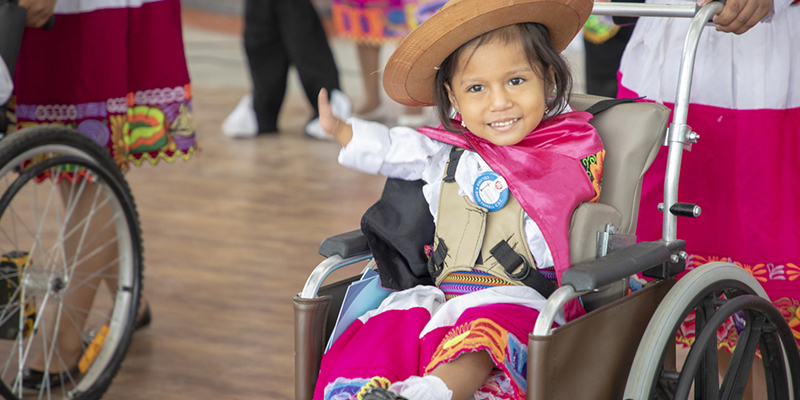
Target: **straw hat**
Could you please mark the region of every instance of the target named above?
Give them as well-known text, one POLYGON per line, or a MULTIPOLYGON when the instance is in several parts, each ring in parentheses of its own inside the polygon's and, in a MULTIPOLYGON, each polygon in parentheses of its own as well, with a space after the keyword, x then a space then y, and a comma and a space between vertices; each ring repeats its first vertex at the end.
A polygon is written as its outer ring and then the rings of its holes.
POLYGON ((531 22, 541 23, 547 27, 556 50, 562 52, 580 30, 590 15, 594 0, 450 0, 437 12, 407 36, 390 57, 384 70, 383 85, 390 98, 402 104, 410 106, 428 106, 434 104, 435 69, 454 51, 463 44, 485 33, 504 26, 520 23, 531 22))

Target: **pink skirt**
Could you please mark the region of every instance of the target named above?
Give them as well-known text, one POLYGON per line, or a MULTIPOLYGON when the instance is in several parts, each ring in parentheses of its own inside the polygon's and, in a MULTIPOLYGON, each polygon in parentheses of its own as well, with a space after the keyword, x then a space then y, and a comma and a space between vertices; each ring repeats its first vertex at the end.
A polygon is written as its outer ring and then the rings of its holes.
POLYGON ((55 124, 71 127, 86 135, 108 150, 123 171, 132 163, 138 165, 146 160, 154 164, 159 160, 171 161, 177 157, 186 159, 197 150, 192 115, 192 93, 183 49, 179 0, 145 0, 137 5, 131 0, 128 7, 119 7, 118 2, 63 2, 64 6, 100 8, 60 10, 57 5, 55 25, 52 30, 26 29, 15 78, 15 99, 10 106, 16 116, 16 129, 42 124, 55 124))
MULTIPOLYGON (((676 235, 687 242, 686 249, 689 254, 687 271, 709 262, 723 261, 734 263, 751 273, 765 289, 772 301, 788 322, 800 347, 800 208, 800 170, 798 162, 800 151, 800 108, 777 110, 770 109, 736 110, 712 106, 691 104, 687 124, 700 135, 699 141, 683 154, 678 201, 699 204, 703 213, 697 218, 680 218, 676 235)), ((656 208, 663 200, 663 185, 666 166, 666 148, 662 148, 649 170, 645 173, 637 229, 639 240, 646 241, 659 240, 662 234, 662 214, 656 208)), ((739 336, 734 321, 729 321, 729 325, 720 331, 721 346, 732 350, 739 336)), ((694 323, 690 320, 682 326, 680 341, 691 345, 694 335, 694 323)), ((625 87, 620 87, 619 97, 639 97, 636 93, 625 87)), ((672 109, 675 104, 665 103, 672 109)))
POLYGON ((532 289, 519 286, 485 290, 461 296, 445 303, 443 293, 434 287, 425 286, 394 293, 375 311, 367 313, 348 328, 323 357, 321 369, 314 396, 315 400, 354 400, 360 389, 369 381, 377 379, 388 384, 404 380, 411 376, 424 376, 440 365, 456 358, 465 352, 488 351, 495 363, 495 370, 475 395, 476 399, 500 398, 521 400, 526 397, 527 357, 527 340, 545 300, 532 289), (513 302, 497 303, 498 293, 513 302))

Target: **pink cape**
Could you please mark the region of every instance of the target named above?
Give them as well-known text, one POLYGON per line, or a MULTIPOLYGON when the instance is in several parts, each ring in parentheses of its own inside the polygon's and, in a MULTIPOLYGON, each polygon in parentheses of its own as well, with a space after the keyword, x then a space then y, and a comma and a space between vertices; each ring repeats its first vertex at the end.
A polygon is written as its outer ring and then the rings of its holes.
MULTIPOLYGON (((477 152, 493 170, 505 178, 509 185, 509 189, 526 212, 537 224, 550 248, 554 261, 557 278, 560 283, 564 271, 570 267, 568 238, 569 224, 573 212, 580 203, 590 201, 595 195, 595 190, 581 162, 583 158, 596 154, 603 150, 603 144, 594 127, 588 123, 593 115, 580 111, 575 111, 554 116, 542 121, 534 131, 514 146, 498 146, 467 131, 459 135, 445 130, 441 125, 436 128, 423 127, 418 131, 432 139, 477 152)), ((573 310, 565 309, 565 313, 574 317, 583 313, 578 310, 573 310)))

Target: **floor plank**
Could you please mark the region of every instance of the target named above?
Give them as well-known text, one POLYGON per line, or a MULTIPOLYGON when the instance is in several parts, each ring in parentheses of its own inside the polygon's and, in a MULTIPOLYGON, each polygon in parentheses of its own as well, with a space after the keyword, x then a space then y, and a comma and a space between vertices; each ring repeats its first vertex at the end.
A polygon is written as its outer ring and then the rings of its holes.
POLYGON ((194 93, 194 109, 201 152, 187 162, 180 160, 132 169, 128 176, 140 213, 145 245, 145 292, 154 314, 153 325, 137 333, 121 371, 105 397, 112 399, 293 399, 293 331, 292 296, 300 291, 309 272, 322 258, 315 252, 320 241, 325 237, 357 228, 362 213, 379 196, 384 179, 349 170, 336 164, 339 145, 306 138, 301 131, 310 111, 300 96, 289 97, 280 122, 281 134, 246 140, 229 140, 219 132, 220 123, 243 93, 242 89, 197 87, 194 93))

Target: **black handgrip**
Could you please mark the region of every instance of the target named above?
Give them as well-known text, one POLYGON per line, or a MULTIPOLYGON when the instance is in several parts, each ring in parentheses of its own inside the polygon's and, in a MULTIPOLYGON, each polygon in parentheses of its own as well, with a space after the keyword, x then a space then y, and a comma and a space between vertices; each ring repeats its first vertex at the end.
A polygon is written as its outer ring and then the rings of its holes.
POLYGON ((355 230, 324 239, 319 247, 319 254, 323 256, 328 257, 335 255, 339 255, 343 258, 347 258, 358 255, 370 253, 370 250, 367 241, 361 230, 355 230))
POLYGON ((678 216, 695 218, 701 215, 701 210, 700 206, 694 204, 688 203, 676 203, 671 206, 669 210, 673 215, 678 216))

